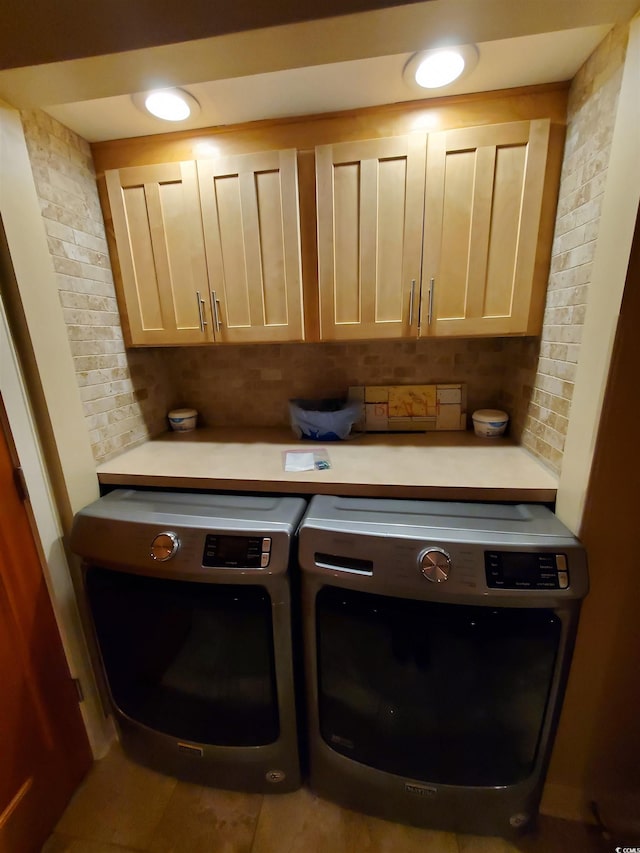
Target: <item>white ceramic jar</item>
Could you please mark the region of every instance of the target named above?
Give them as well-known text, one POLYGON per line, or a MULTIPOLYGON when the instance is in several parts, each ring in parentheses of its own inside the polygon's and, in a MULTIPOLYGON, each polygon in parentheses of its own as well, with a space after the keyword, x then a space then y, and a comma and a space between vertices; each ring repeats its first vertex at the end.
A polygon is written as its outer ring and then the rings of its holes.
POLYGON ((508 414, 504 411, 492 409, 483 409, 474 411, 472 417, 475 434, 482 437, 489 437, 502 435, 506 428, 509 418, 508 414))
POLYGON ((197 420, 198 412, 194 409, 185 408, 173 410, 168 412, 168 419, 172 430, 179 432, 186 432, 195 429, 197 420))

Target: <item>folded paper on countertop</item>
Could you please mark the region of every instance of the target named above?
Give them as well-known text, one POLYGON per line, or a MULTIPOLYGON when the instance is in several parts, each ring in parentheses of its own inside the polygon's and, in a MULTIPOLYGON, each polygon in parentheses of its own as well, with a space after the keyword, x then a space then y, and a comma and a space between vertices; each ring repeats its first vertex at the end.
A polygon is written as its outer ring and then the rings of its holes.
POLYGON ((299 449, 284 451, 283 458, 284 470, 287 472, 299 472, 315 470, 326 470, 331 468, 328 451, 324 448, 313 450, 301 450, 299 449))

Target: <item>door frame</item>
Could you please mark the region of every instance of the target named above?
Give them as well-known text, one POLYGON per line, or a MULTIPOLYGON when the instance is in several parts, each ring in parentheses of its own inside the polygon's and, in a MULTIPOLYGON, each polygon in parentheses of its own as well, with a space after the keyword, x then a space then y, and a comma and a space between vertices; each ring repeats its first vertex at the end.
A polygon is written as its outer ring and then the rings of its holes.
POLYGON ((34 539, 40 552, 43 574, 48 589, 63 647, 72 677, 80 681, 84 696, 80 708, 94 758, 100 758, 106 753, 116 734, 111 719, 105 717, 97 690, 81 623, 70 569, 63 543, 63 533, 35 424, 24 379, 12 337, 3 301, 0 294, 0 389, 10 432, 9 442, 13 442, 23 473, 29 496, 34 539))

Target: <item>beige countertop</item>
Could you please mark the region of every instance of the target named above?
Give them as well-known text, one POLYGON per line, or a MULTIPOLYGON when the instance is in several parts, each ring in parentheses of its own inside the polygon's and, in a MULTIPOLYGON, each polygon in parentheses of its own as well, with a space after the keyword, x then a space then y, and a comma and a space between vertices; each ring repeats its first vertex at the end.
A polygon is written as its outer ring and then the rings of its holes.
POLYGON ((101 484, 311 494, 315 493, 437 499, 494 500, 549 502, 556 500, 557 478, 525 450, 504 438, 481 439, 469 432, 416 433, 406 434, 368 433, 340 442, 316 443, 296 440, 289 429, 245 428, 203 428, 187 433, 167 433, 125 452, 97 468, 98 477, 101 484), (317 451, 327 450, 331 466, 328 470, 284 472, 284 455, 287 450, 317 451))

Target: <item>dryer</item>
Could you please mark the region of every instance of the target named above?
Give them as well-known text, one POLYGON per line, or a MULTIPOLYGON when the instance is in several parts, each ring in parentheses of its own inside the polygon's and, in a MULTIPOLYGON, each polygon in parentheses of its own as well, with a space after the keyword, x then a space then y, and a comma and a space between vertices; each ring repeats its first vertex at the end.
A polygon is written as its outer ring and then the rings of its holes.
POLYGON ((71 536, 71 549, 82 558, 82 581, 107 707, 112 710, 125 751, 135 760, 187 781, 246 791, 281 792, 295 790, 301 782, 298 744, 291 623, 290 563, 295 559, 294 536, 307 502, 300 498, 126 490, 120 488, 77 513, 71 536))
POLYGON ((541 505, 482 504, 347 498, 316 495, 310 503, 299 532, 307 689, 310 783, 315 792, 350 808, 409 824, 480 834, 509 835, 531 826, 535 820, 567 678, 581 601, 588 589, 586 554, 579 542, 548 508, 541 505))

